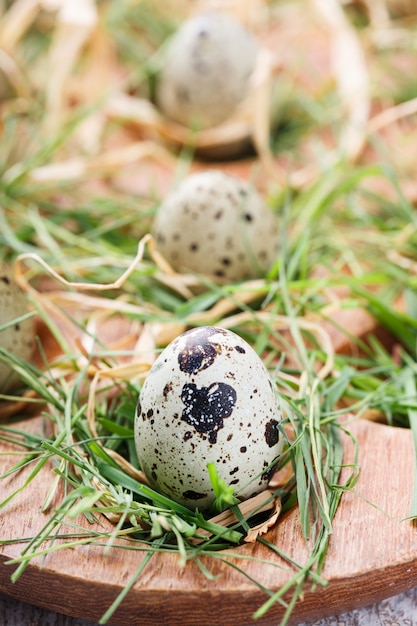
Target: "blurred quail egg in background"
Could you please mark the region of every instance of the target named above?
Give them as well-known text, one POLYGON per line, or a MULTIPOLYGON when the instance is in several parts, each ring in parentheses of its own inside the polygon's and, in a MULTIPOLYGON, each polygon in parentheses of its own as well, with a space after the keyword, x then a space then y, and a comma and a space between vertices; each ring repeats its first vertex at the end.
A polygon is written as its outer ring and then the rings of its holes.
POLYGON ((158 357, 148 374, 141 391, 135 421, 135 444, 141 466, 153 488, 190 509, 208 510, 215 498, 207 468, 208 463, 214 462, 219 476, 229 485, 234 485, 236 497, 244 500, 266 489, 283 446, 283 436, 278 428, 283 416, 275 386, 263 362, 251 346, 234 332, 222 328, 206 326, 186 331, 171 342, 158 357))
MULTIPOLYGON (((22 360, 27 361, 31 359, 34 348, 34 337, 35 333, 33 320, 29 318, 23 321, 14 323, 9 326, 7 324, 29 312, 28 311, 27 301, 23 292, 13 278, 12 270, 8 265, 0 262, 0 328, 8 326, 0 331, 0 347, 10 353, 22 360)), ((18 384, 18 375, 7 365, 0 361, 0 392, 3 393, 10 390, 18 384)))
POLYGON ((250 78, 256 64, 257 44, 253 36, 244 26, 230 15, 220 12, 209 12, 193 16, 180 27, 169 42, 157 82, 155 96, 156 105, 166 117, 185 126, 197 129, 205 129, 218 125, 231 116, 236 108, 247 96, 250 84, 250 78))
POLYGON ((208 276, 214 280, 229 281, 241 280, 260 276, 271 267, 277 255, 278 249, 278 229, 275 215, 254 187, 246 181, 217 170, 210 170, 193 174, 184 179, 177 188, 167 195, 156 214, 153 226, 153 232, 158 250, 176 271, 189 271, 208 276))

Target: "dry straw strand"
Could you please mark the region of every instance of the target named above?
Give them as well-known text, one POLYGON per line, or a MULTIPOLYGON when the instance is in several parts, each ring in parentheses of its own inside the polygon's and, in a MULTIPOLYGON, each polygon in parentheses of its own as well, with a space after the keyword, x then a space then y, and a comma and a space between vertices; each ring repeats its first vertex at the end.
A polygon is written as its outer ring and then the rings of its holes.
POLYGON ((74 66, 97 23, 97 13, 96 6, 93 0, 73 0, 62 4, 58 12, 57 22, 53 35, 53 41, 49 53, 48 63, 49 67, 47 83, 45 89, 46 100, 45 129, 48 133, 57 132, 61 124, 65 107, 65 90, 67 81, 73 70, 74 66))
POLYGON ((313 0, 314 4, 324 19, 328 27, 331 44, 330 52, 333 71, 341 101, 346 117, 340 140, 339 149, 343 158, 354 161, 359 157, 365 144, 367 124, 370 108, 369 79, 365 56, 358 37, 353 28, 349 24, 338 0, 313 0))
POLYGON ((13 53, 16 46, 27 30, 35 20, 41 8, 42 4, 39 0, 16 0, 11 5, 7 12, 3 15, 0 21, 0 37, 1 47, 9 53, 13 53))

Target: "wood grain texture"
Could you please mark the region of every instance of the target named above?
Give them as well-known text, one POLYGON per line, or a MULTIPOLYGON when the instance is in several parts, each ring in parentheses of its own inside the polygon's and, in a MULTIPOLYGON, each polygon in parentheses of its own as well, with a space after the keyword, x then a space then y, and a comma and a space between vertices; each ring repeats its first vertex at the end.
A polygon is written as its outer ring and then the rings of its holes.
MULTIPOLYGON (((417 566, 417 531, 407 518, 412 486, 409 476, 414 461, 411 432, 360 420, 350 426, 358 439, 362 472, 355 493, 345 493, 335 520, 333 538, 323 574, 330 584, 313 592, 307 588, 303 601, 294 610, 292 623, 326 617, 367 605, 415 586, 417 566)), ((181 569, 176 554, 158 554, 147 565, 140 579, 112 619, 111 624, 131 623, 150 626, 165 623, 172 625, 235 625, 237 613, 241 624, 251 624, 253 612, 266 600, 266 595, 235 570, 213 559, 206 559, 205 563, 218 578, 209 582, 193 562, 181 569)), ((127 582, 142 558, 139 552, 114 548, 107 557, 99 546, 86 546, 50 554, 46 559, 33 562, 15 585, 10 582, 11 567, 5 562, 20 553, 22 544, 2 545, 0 552, 0 591, 6 595, 86 620, 97 621, 127 582)), ((40 509, 54 476, 47 467, 31 486, 6 508, 0 520, 0 540, 32 536, 46 521, 40 509)), ((270 564, 261 565, 256 561, 245 561, 245 571, 268 588, 277 589, 291 577, 294 572, 261 544, 235 547, 233 556, 266 557, 270 564)), ((304 563, 307 555, 299 524, 298 511, 295 507, 270 532, 268 537, 300 563, 304 563)), ((2 497, 22 484, 25 476, 25 471, 2 482, 2 497)), ((283 611, 277 604, 258 625, 276 624, 283 611)), ((7 454, 0 456, 0 473, 14 462, 14 458, 7 454)), ((41 430, 43 426, 41 417, 25 422, 25 428, 41 430)), ((345 445, 345 462, 351 462, 353 450, 347 439, 345 445)))
MULTIPOLYGON (((417 622, 417 586, 409 591, 373 604, 339 615, 302 623, 297 626, 382 626, 411 626, 417 622)), ((25 626, 42 624, 42 626, 98 626, 98 622, 91 622, 68 616, 19 601, 9 597, 0 595, 0 617, 2 626, 25 626)), ((238 614, 235 623, 241 626, 238 614)))

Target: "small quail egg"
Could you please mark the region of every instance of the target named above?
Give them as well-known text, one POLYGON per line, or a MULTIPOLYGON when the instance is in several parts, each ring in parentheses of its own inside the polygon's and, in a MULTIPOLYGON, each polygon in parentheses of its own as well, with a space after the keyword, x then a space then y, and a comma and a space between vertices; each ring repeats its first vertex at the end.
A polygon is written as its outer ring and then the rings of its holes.
POLYGON ((257 46, 253 37, 242 24, 226 13, 209 12, 194 16, 185 22, 174 35, 168 46, 166 57, 157 82, 155 97, 157 106, 166 117, 185 126, 200 129, 214 127, 229 118, 237 107, 248 95, 250 78, 255 66, 257 46))
MULTIPOLYGON (((11 269, 5 263, 0 263, 0 327, 6 326, 8 322, 15 320, 28 312, 27 303, 24 294, 13 278, 11 269)), ((0 347, 21 359, 27 361, 31 359, 34 347, 34 334, 35 334, 33 321, 29 318, 21 322, 15 323, 0 332, 0 347)), ((0 392, 4 393, 17 385, 18 381, 18 376, 10 367, 0 361, 0 392)))
POLYGON ((203 511, 208 509, 215 499, 207 468, 207 463, 214 462, 219 476, 229 485, 234 485, 236 497, 247 499, 265 489, 283 445, 279 427, 282 416, 278 395, 266 367, 251 346, 234 332, 217 327, 205 326, 186 331, 170 343, 159 356, 148 374, 141 391, 135 421, 135 444, 141 466, 153 488, 185 506, 203 511))
POLYGON ((278 252, 278 235, 275 217, 255 188, 247 182, 222 172, 213 170, 190 175, 169 195, 161 205, 156 215, 153 227, 157 248, 176 271, 190 271, 208 276, 215 280, 226 281, 240 280, 262 275, 272 264, 278 252))

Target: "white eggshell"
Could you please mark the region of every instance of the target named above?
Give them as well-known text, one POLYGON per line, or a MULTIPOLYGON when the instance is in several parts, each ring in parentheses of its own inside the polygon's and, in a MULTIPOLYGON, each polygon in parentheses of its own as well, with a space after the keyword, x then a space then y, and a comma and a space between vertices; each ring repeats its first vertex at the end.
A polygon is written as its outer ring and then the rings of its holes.
POLYGON ((176 271, 190 271, 205 275, 217 280, 228 281, 241 280, 262 275, 272 264, 278 253, 278 231, 276 217, 253 186, 246 181, 217 170, 211 170, 190 175, 168 196, 159 208, 154 221, 153 232, 158 249, 176 271))
POLYGON ((216 126, 227 119, 248 94, 250 78, 255 66, 257 46, 254 39, 241 23, 225 13, 208 12, 194 16, 185 22, 172 38, 167 48, 165 61, 158 79, 155 98, 157 106, 165 116, 185 126, 202 129, 216 126))
MULTIPOLYGON (((11 270, 7 265, 0 263, 0 326, 2 327, 8 323, 22 316, 28 312, 27 302, 24 294, 13 278, 11 270)), ((25 361, 29 361, 32 355, 34 347, 34 327, 32 319, 28 319, 21 322, 16 323, 0 332, 0 347, 6 350, 12 354, 25 361)), ((3 393, 13 388, 18 382, 18 375, 5 364, 0 361, 0 392, 3 393)))
POLYGON ((229 485, 233 485, 238 498, 245 499, 266 489, 275 462, 282 449, 283 437, 279 430, 282 414, 276 390, 268 372, 258 355, 248 343, 231 331, 214 327, 200 327, 183 333, 166 347, 152 367, 141 390, 135 422, 135 445, 140 463, 153 488, 185 506, 205 511, 215 499, 206 464, 214 462, 220 477, 229 485))

